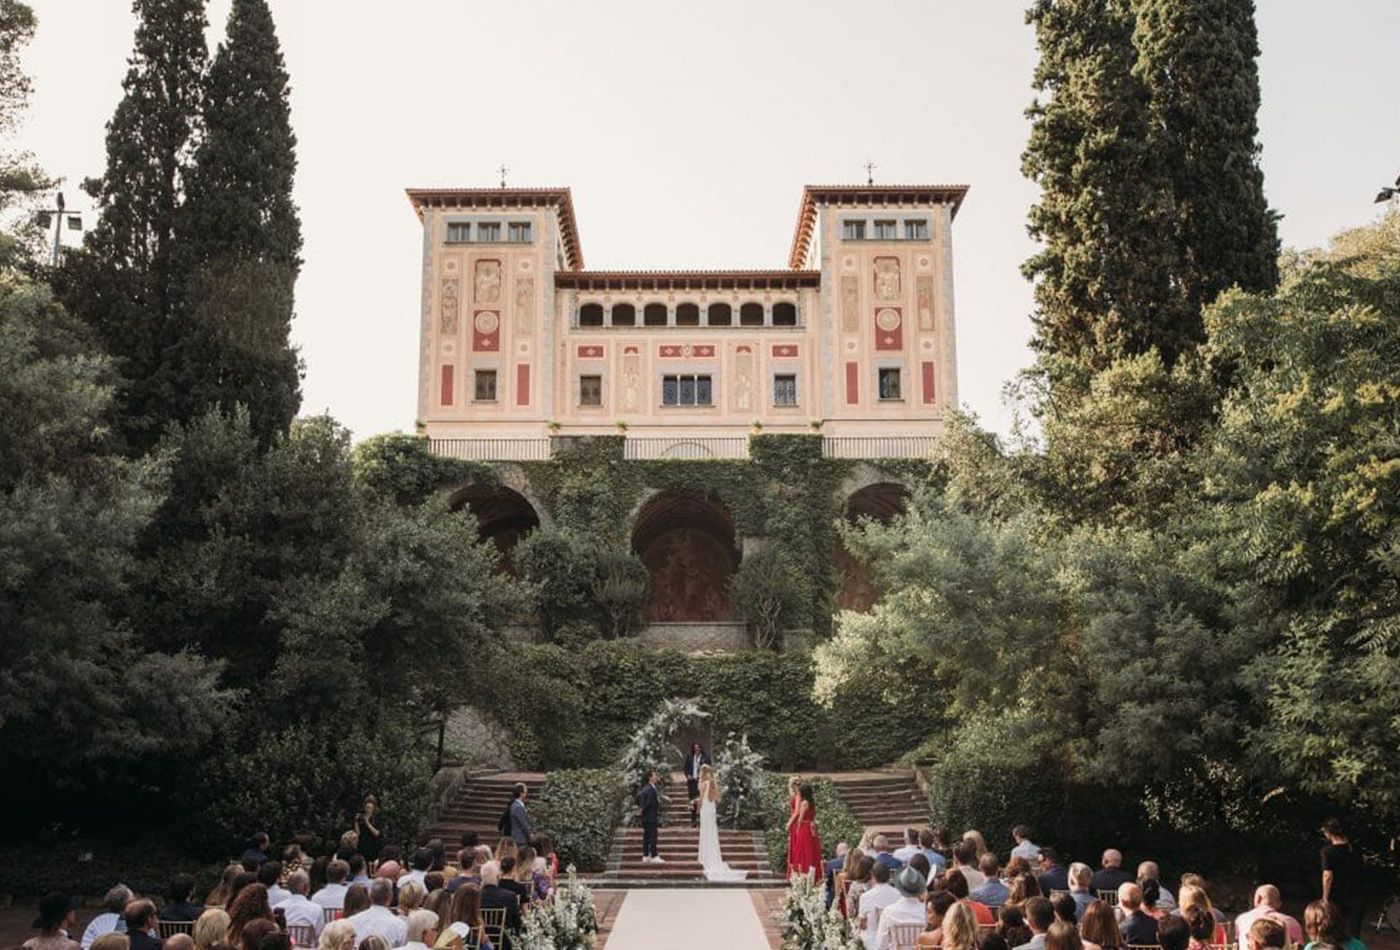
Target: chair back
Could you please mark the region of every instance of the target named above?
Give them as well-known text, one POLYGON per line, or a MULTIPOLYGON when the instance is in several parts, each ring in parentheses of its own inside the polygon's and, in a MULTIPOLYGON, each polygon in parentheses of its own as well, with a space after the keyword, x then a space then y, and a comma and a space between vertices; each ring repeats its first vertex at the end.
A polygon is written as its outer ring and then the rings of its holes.
POLYGON ((490 943, 495 947, 502 947, 504 943, 504 937, 506 922, 506 908, 502 907, 482 908, 483 928, 490 943))
POLYGON ((289 924, 286 928, 286 932, 295 946, 300 947, 315 947, 317 942, 315 928, 309 925, 301 924, 289 924))
POLYGON ((158 934, 162 940, 177 934, 193 934, 194 921, 157 920, 158 934))
POLYGON ((343 914, 343 908, 325 908, 323 911, 323 923, 327 924, 341 918, 343 914))
POLYGON ((888 938, 887 946, 893 950, 916 950, 918 938, 925 926, 918 923, 901 923, 890 926, 886 931, 888 938))
POLYGON ((1118 893, 1116 889, 1101 889, 1096 892, 1097 898, 1109 906, 1114 907, 1118 907, 1118 893))
POLYGON ((1160 944, 1147 945, 1133 944, 1126 944, 1123 950, 1163 950, 1160 944))

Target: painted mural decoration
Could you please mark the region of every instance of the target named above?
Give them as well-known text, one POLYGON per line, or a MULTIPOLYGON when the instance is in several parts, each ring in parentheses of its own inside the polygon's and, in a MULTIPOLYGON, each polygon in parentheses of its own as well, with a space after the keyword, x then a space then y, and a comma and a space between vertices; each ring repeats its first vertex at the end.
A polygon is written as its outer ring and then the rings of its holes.
POLYGON ((898 258, 889 256, 883 256, 874 258, 874 293, 877 300, 893 301, 899 299, 901 292, 900 262, 898 258))
POLYGON ((500 322, 498 312, 486 310, 475 312, 473 323, 473 350, 480 352, 491 352, 498 351, 500 347, 500 322))
POLYGON ((460 307, 459 302, 459 280, 455 278, 446 278, 442 280, 440 311, 440 332, 445 335, 456 335, 459 330, 460 307))
POLYGON ((916 280, 916 307, 919 330, 924 331, 934 331, 933 280, 932 276, 918 276, 916 280))
POLYGON ((842 328, 844 332, 854 333, 859 331, 859 282, 855 276, 842 276, 841 281, 841 312, 842 328))
POLYGON ((638 348, 630 346, 625 348, 622 363, 622 405, 625 410, 638 410, 641 393, 641 355, 638 348))
POLYGON ((501 261, 490 259, 485 259, 476 261, 474 269, 474 303, 496 303, 500 302, 501 286, 501 261))
POLYGON ((903 346, 902 325, 902 314, 900 308, 890 308, 878 309, 875 316, 876 332, 876 350, 901 350, 903 346))
POLYGON ((753 392, 754 358, 751 347, 745 346, 740 346, 737 351, 735 359, 735 373, 734 394, 735 408, 739 411, 749 411, 753 406, 753 392))
POLYGON ((658 351, 661 358, 679 358, 683 359, 698 358, 714 358, 716 350, 714 344, 670 344, 660 346, 658 351))
POLYGON ((529 336, 533 331, 535 316, 535 307, 534 280, 532 276, 517 276, 515 283, 515 317, 517 333, 523 336, 529 336))
POLYGON ((797 344, 774 344, 771 349, 772 356, 779 359, 786 358, 796 358, 799 354, 799 348, 797 344))

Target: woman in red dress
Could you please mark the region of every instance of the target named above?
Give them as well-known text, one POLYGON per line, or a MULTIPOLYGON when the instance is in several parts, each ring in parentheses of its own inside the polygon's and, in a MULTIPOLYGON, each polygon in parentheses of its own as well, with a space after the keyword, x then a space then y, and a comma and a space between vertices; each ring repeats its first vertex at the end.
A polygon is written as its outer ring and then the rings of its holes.
POLYGON ((787 875, 789 880, 795 872, 809 875, 815 883, 822 880, 823 867, 821 845, 816 825, 816 808, 813 789, 810 784, 802 783, 789 824, 789 843, 787 875))
POLYGON ((789 871, 791 868, 791 856, 796 852, 796 819, 800 803, 800 790, 801 780, 796 776, 792 776, 788 782, 789 805, 789 820, 787 824, 788 840, 787 854, 789 855, 789 871))

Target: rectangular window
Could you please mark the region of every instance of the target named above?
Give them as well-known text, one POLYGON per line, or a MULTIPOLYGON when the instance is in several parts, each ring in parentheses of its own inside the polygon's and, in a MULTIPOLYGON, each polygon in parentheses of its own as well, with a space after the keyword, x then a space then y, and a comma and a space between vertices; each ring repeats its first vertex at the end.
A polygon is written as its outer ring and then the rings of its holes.
POLYGON ((878 372, 878 386, 879 400, 902 400, 901 377, 901 370, 897 368, 880 368, 878 372))
POLYGON ((876 220, 874 224, 875 240, 894 240, 898 238, 897 229, 897 222, 890 220, 876 220))
POLYGON ((529 243, 532 239, 532 227, 531 222, 511 222, 508 226, 508 241, 515 243, 529 243))
POLYGON ((447 232, 446 239, 447 243, 466 243, 470 241, 471 237, 471 227, 470 223, 457 222, 451 222, 447 224, 447 232))
POLYGON ((710 375, 667 375, 662 378, 662 404, 668 406, 710 406, 712 399, 712 383, 710 375))
POLYGON ((602 403, 601 375, 584 375, 579 377, 579 405, 586 407, 600 407, 602 403))
POLYGON ((905 221, 905 238, 908 240, 929 240, 929 235, 928 222, 924 219, 911 219, 905 221))
POLYGON ((495 370, 476 370, 474 374, 474 400, 480 402, 494 402, 497 398, 497 374, 495 370))
POLYGON ((774 376, 773 405, 778 406, 792 407, 797 405, 797 397, 796 376, 792 374, 779 374, 774 376))
POLYGON ((500 242, 500 222, 480 222, 477 226, 477 242, 500 242))
POLYGON ((863 240, 865 237, 865 222, 862 220, 858 221, 854 220, 848 220, 843 222, 842 238, 845 240, 863 240))

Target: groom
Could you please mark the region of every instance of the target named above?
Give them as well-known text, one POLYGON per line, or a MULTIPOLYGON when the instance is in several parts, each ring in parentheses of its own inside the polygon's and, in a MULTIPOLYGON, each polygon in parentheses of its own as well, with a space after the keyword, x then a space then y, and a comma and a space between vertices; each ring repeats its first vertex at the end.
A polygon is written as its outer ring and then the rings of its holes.
POLYGON ((701 767, 711 762, 699 743, 694 742, 684 765, 684 772, 687 783, 688 799, 690 803, 691 819, 692 826, 696 825, 698 821, 699 776, 701 767))
POLYGON ((643 829, 643 863, 656 864, 665 863, 657 854, 657 846, 659 819, 660 815, 659 794, 656 784, 657 772, 653 768, 647 772, 647 781, 638 795, 638 801, 643 829))

